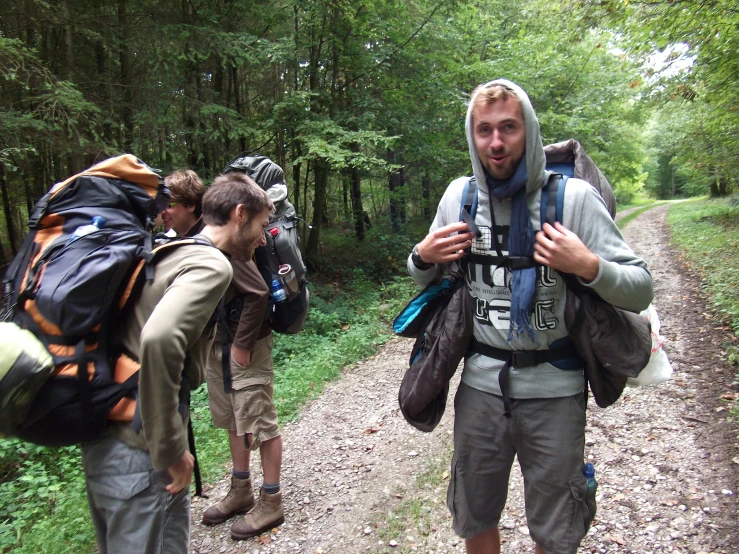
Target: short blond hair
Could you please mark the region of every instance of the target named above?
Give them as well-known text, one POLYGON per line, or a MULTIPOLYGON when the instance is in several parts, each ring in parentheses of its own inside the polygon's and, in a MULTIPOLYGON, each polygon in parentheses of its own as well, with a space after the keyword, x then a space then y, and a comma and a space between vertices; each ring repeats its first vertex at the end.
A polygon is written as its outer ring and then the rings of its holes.
POLYGON ((473 91, 472 96, 473 99, 472 106, 473 111, 477 106, 487 106, 496 102, 497 101, 504 101, 513 98, 520 104, 520 100, 512 90, 505 86, 500 84, 496 84, 491 86, 480 85, 473 91))

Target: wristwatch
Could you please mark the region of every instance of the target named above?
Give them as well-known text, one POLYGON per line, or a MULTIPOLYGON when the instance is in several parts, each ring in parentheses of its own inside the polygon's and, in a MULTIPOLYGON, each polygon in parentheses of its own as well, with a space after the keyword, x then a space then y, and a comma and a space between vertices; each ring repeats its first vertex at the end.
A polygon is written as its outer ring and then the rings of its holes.
POLYGON ((419 270, 424 270, 428 269, 435 264, 425 262, 421 257, 418 251, 418 245, 415 245, 412 250, 411 259, 416 268, 421 269, 419 270))

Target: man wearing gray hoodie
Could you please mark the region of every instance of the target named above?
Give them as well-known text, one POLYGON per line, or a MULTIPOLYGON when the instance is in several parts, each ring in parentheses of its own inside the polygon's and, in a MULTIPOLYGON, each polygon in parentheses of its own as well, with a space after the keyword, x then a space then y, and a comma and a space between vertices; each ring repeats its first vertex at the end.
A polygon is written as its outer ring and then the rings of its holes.
POLYGON ((474 339, 465 359, 461 382, 455 398, 454 454, 448 497, 455 532, 465 539, 468 553, 500 553, 499 521, 506 502, 508 479, 516 455, 524 477, 527 523, 538 554, 575 554, 594 516, 594 498, 588 498, 583 468, 586 397, 582 362, 573 355, 563 317, 568 290, 561 274, 568 273, 613 305, 635 312, 647 308, 653 297, 652 281, 645 262, 635 255, 625 242, 597 191, 584 181, 570 177, 565 191, 562 222, 552 226, 540 221, 541 190, 549 179, 538 121, 527 94, 510 81, 498 80, 479 86, 472 94, 466 118, 466 134, 479 196, 475 222, 480 232, 476 237, 459 218, 467 177, 452 181, 441 200, 429 233, 414 249, 408 261, 408 270, 421 287, 439 279, 449 263, 466 255, 468 289, 474 309, 474 339))

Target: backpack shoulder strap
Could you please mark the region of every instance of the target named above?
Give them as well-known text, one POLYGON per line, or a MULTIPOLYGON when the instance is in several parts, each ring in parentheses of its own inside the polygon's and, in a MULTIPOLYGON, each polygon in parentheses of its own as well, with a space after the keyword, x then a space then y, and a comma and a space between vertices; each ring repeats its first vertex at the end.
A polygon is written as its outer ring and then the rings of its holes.
POLYGON ((149 252, 144 254, 142 258, 134 269, 126 286, 121 293, 118 306, 120 310, 124 309, 132 296, 136 296, 143 285, 144 280, 140 278, 143 270, 147 275, 145 280, 151 280, 153 277, 153 267, 162 256, 180 246, 194 244, 216 248, 210 241, 197 237, 175 238, 155 247, 149 252), (148 276, 149 268, 151 268, 151 277, 148 276))
POLYGON ((480 236, 480 232, 475 223, 475 217, 478 204, 478 189, 476 179, 473 175, 465 184, 462 194, 462 200, 460 208, 460 212, 459 221, 464 221, 468 226, 469 230, 477 236, 480 236))
POLYGON ((542 189, 541 196, 541 203, 540 222, 542 226, 545 221, 553 226, 556 221, 562 223, 562 219, 565 189, 568 178, 567 176, 559 173, 551 173, 547 183, 542 189))

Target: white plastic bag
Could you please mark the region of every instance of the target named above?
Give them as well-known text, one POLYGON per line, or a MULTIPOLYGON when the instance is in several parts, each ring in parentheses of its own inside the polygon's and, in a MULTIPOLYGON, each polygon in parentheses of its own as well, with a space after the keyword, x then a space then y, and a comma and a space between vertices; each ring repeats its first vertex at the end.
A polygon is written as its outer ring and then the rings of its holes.
POLYGON ((663 349, 664 339, 659 333, 660 329, 660 323, 658 315, 654 307, 651 303, 646 310, 642 311, 640 315, 646 317, 650 323, 652 343, 651 355, 648 363, 636 378, 628 378, 627 382, 627 386, 636 387, 659 384, 668 381, 674 372, 667 355, 663 349))

